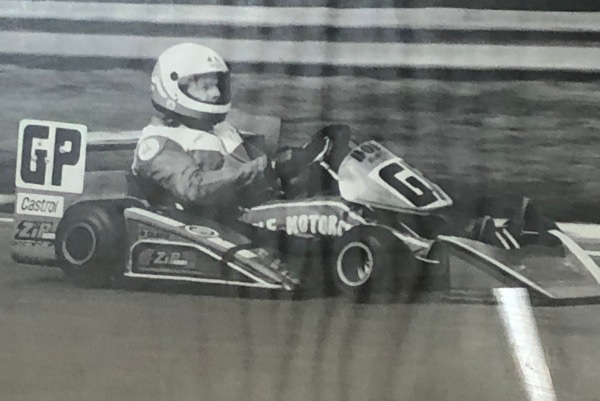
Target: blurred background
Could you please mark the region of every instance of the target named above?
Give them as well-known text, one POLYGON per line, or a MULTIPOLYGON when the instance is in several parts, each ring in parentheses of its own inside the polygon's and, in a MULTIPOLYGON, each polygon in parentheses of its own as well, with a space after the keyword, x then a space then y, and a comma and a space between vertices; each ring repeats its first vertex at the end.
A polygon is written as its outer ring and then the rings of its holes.
MULTIPOLYGON (((351 125, 357 139, 377 137, 440 184, 462 205, 470 198, 489 197, 501 204, 524 195, 537 199, 552 216, 565 220, 600 221, 596 201, 600 195, 598 137, 600 50, 597 45, 600 34, 599 4, 593 2, 535 1, 528 2, 483 0, 361 1, 348 2, 320 0, 292 1, 245 0, 229 1, 137 1, 120 2, 3 1, 0 10, 0 146, 0 165, 4 167, 0 176, 0 192, 10 194, 13 189, 17 126, 22 117, 85 123, 91 131, 104 130, 114 131, 142 129, 152 112, 149 99, 149 74, 155 57, 168 46, 184 41, 196 41, 213 47, 232 64, 234 106, 253 113, 270 114, 283 118, 282 143, 300 143, 324 124, 336 122, 351 125)), ((112 157, 122 160, 122 153, 112 157)))

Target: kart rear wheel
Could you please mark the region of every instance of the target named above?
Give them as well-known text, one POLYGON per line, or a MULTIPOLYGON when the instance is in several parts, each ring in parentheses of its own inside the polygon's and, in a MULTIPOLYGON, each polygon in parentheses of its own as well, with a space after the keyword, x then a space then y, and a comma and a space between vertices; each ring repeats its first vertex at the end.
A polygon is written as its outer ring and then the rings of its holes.
POLYGON ((105 288, 110 286, 113 279, 123 263, 123 247, 125 230, 123 215, 115 208, 84 204, 74 206, 67 211, 58 228, 56 239, 56 253, 61 268, 68 279, 79 286, 87 288, 105 288))
POLYGON ((362 302, 377 298, 383 300, 390 301, 413 281, 416 270, 416 262, 410 253, 403 244, 384 235, 377 235, 377 232, 354 229, 345 234, 335 247, 333 263, 332 281, 337 292, 354 301, 362 302))

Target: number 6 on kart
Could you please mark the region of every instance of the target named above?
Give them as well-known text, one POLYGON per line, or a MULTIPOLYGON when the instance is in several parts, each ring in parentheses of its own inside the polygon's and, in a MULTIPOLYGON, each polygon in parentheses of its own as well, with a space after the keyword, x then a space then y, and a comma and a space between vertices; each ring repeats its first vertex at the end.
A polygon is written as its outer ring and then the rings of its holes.
POLYGON ((19 127, 17 167, 16 172, 16 188, 31 189, 80 194, 83 190, 86 155, 86 145, 87 127, 83 125, 58 122, 26 119, 21 121, 19 127))

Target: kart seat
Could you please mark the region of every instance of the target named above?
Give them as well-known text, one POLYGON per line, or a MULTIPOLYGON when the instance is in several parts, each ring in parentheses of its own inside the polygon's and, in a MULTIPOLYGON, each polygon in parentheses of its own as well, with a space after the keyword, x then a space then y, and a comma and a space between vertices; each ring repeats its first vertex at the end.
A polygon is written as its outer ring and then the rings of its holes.
POLYGON ((130 173, 128 177, 130 183, 129 187, 131 195, 137 198, 146 200, 150 206, 149 210, 182 222, 186 224, 198 224, 198 221, 208 219, 233 224, 236 220, 238 216, 229 208, 209 207, 191 206, 184 206, 181 204, 165 190, 153 181, 130 173))
POLYGON ((167 191, 166 191, 152 180, 132 174, 128 174, 130 194, 138 198, 146 200, 152 207, 162 208, 167 207, 175 207, 175 202, 169 195, 167 191))

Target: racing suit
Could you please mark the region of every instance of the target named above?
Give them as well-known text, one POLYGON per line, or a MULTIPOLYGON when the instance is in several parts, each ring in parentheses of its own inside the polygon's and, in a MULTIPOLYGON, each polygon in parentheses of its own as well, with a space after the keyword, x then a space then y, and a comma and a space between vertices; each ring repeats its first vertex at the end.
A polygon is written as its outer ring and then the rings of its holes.
POLYGON ((256 193, 270 186, 266 183, 265 172, 267 168, 266 156, 256 148, 244 142, 238 131, 227 122, 218 123, 211 132, 189 128, 183 125, 169 126, 158 119, 154 119, 144 129, 136 147, 132 170, 135 175, 145 181, 147 186, 155 186, 154 194, 172 204, 177 203, 194 208, 200 208, 210 206, 220 210, 250 202, 256 193))

